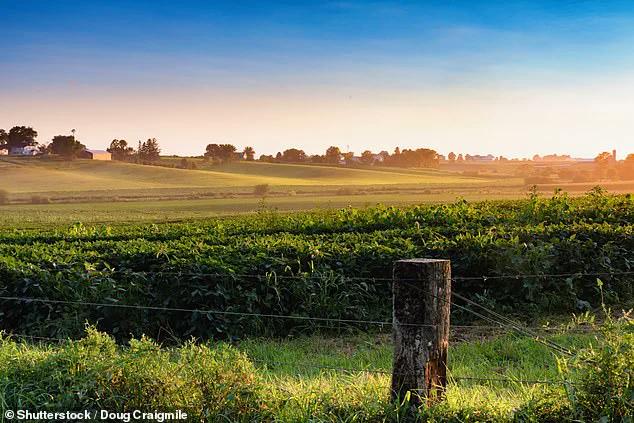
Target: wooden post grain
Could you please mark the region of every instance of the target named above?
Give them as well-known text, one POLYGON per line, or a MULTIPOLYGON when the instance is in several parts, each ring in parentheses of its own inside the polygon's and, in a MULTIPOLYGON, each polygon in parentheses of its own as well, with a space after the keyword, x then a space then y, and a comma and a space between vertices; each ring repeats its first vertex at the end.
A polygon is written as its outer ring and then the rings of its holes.
POLYGON ((440 400, 445 392, 447 377, 447 361, 450 314, 451 286, 451 266, 449 260, 427 259, 398 260, 393 267, 393 342, 394 346, 393 369, 391 388, 393 400, 403 401, 407 392, 411 392, 410 404, 418 406, 426 402, 431 404, 440 400))

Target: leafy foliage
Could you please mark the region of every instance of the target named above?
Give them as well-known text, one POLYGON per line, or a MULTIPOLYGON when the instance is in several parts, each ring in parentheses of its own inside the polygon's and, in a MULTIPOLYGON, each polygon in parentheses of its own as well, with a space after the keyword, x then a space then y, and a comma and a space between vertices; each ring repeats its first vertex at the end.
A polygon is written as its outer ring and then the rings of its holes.
POLYGON ((50 153, 58 155, 67 159, 72 159, 78 156, 86 147, 80 142, 76 140, 74 135, 69 136, 63 135, 58 135, 53 137, 52 142, 48 145, 47 149, 50 153))
MULTIPOLYGON (((599 304, 601 299, 593 276, 583 275, 590 272, 605 272, 604 287, 606 301, 621 301, 634 296, 630 272, 634 257, 634 202, 631 196, 611 196, 594 192, 575 200, 559 192, 547 199, 534 195, 524 201, 446 204, 397 208, 380 206, 366 209, 346 209, 284 215, 266 209, 253 216, 184 223, 90 227, 81 225, 45 232, 29 230, 0 232, 0 295, 117 305, 136 305, 260 314, 277 314, 341 319, 388 320, 391 314, 389 278, 394 260, 417 257, 451 258, 454 276, 489 276, 497 279, 458 280, 452 289, 508 314, 573 311, 599 304)), ((280 335, 313 329, 311 322, 210 313, 196 313, 0 300, 3 306, 0 321, 1 328, 59 336, 79 333, 86 319, 122 339, 145 333, 155 338, 230 337, 258 333, 280 335)), ((455 314, 455 322, 469 316, 455 314)))
POLYGON ((259 404, 253 401, 262 386, 251 362, 241 353, 226 345, 197 345, 190 341, 178 348, 166 350, 147 338, 130 340, 128 347, 118 347, 112 338, 89 327, 85 338, 56 347, 28 347, 0 335, 0 354, 3 364, 0 368, 0 390, 2 411, 29 408, 54 412, 62 410, 140 410, 144 412, 182 410, 201 421, 233 421, 241 415, 258 410, 259 404))
POLYGON ((618 319, 613 318, 608 310, 605 323, 597 327, 601 333, 596 346, 590 346, 577 355, 569 362, 561 362, 562 371, 565 377, 572 378, 576 384, 568 386, 568 396, 571 406, 573 416, 576 420, 595 421, 631 421, 634 417, 634 320, 630 317, 630 313, 626 313, 618 319))

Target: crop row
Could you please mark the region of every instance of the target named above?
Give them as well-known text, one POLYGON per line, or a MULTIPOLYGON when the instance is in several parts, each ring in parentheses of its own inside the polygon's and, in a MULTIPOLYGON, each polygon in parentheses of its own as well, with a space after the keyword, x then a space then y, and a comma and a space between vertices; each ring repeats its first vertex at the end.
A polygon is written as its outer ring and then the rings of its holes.
MULTIPOLYGON (((568 311, 597 305, 602 295, 611 302, 633 298, 632 276, 619 273, 629 272, 634 261, 633 198, 593 194, 574 200, 560 194, 546 200, 535 196, 522 201, 469 204, 461 200, 455 204, 398 208, 382 207, 284 215, 269 211, 247 218, 219 219, 200 223, 87 228, 80 224, 39 234, 31 231, 10 231, 0 234, 0 295, 85 302, 333 318, 338 319, 387 320, 391 314, 389 279, 394 260, 416 257, 451 258, 454 276, 475 276, 530 275, 500 279, 455 281, 453 289, 506 313, 517 312, 528 314, 568 311), (534 276, 536 275, 603 272, 603 292, 599 291, 595 276, 534 276)), ((275 335, 310 329, 305 322, 261 317, 138 309, 3 300, 0 322, 2 328, 56 336, 77 334, 86 320, 122 337, 144 333, 155 337, 234 336, 266 332, 275 335)))

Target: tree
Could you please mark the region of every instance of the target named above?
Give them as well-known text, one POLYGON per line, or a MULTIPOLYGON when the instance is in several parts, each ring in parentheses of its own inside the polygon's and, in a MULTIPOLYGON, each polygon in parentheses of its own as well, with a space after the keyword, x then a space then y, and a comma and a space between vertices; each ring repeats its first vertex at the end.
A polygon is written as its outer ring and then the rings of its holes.
POLYGON ((134 149, 128 146, 127 141, 114 139, 111 143, 107 151, 111 153, 114 160, 125 160, 131 157, 134 153, 134 149))
POLYGON ((83 144, 76 140, 74 136, 62 135, 58 135, 52 138, 52 142, 49 144, 48 149, 52 154, 56 154, 68 160, 71 160, 77 157, 81 151, 82 151, 86 148, 83 144))
POLYGON ((10 149, 13 148, 23 148, 27 146, 34 146, 38 144, 35 140, 38 134, 32 127, 20 126, 16 126, 11 128, 7 136, 7 145, 10 149))
POLYGON ((351 165, 353 162, 354 152, 345 152, 347 153, 342 153, 343 159, 344 160, 346 165, 351 165))
POLYGON ((329 163, 333 164, 337 164, 340 162, 342 154, 339 148, 335 146, 330 146, 327 150, 325 155, 326 157, 326 161, 329 163))
POLYGON ((157 161, 160 157, 160 151, 159 145, 156 138, 151 138, 142 144, 137 154, 138 154, 140 160, 145 161, 152 162, 157 161))
POLYGON ((424 148, 414 150, 408 149, 400 151, 398 155, 394 154, 390 159, 388 165, 392 166, 409 167, 437 167, 439 163, 439 156, 435 150, 424 148))
POLYGON ((611 153, 605 152, 601 153, 595 157, 594 162, 597 166, 602 167, 607 167, 610 163, 611 162, 613 157, 611 153))
POLYGON ((361 163, 365 165, 370 165, 374 164, 374 154, 369 150, 365 150, 361 155, 361 163))
POLYGON ((38 150, 39 154, 44 155, 48 155, 50 152, 50 145, 48 144, 43 144, 43 143, 38 145, 38 150))
POLYGON ((220 162, 225 162, 230 161, 234 159, 234 154, 236 150, 236 147, 230 144, 214 144, 216 143, 207 145, 206 150, 204 156, 209 159, 220 162))
POLYGON ((4 129, 0 129, 0 149, 3 149, 7 147, 9 139, 8 134, 4 129))
POLYGON ((454 162, 456 159, 456 154, 454 152, 450 152, 448 155, 448 159, 450 162, 454 162))
POLYGON ((633 180, 634 178, 634 154, 628 154, 628 155, 624 161, 622 166, 620 170, 620 178, 622 179, 629 180, 633 180))
POLYGON ((246 160, 249 161, 254 161, 255 154, 256 154, 254 149, 252 147, 248 146, 244 148, 244 153, 246 156, 246 160))
POLYGON ((317 154, 310 156, 307 160, 311 163, 319 164, 327 162, 326 161, 326 157, 322 155, 317 154))
POLYGON ((460 153, 457 158, 457 161, 460 162, 464 161, 463 155, 464 154, 460 153))
POLYGON ((293 148, 285 150, 282 154, 281 159, 284 162, 301 162, 305 161, 306 157, 306 153, 302 150, 301 150, 294 148, 293 148))

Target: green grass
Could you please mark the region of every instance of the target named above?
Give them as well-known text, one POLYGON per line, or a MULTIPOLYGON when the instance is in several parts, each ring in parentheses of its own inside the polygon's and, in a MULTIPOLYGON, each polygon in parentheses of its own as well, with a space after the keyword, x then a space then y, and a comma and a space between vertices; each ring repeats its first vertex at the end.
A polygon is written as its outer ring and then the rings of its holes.
POLYGON ((379 204, 402 205, 451 202, 460 197, 472 201, 515 199, 525 195, 520 193, 497 193, 493 194, 475 193, 460 195, 454 193, 414 194, 375 194, 343 196, 339 195, 286 196, 262 198, 254 197, 220 198, 194 200, 146 201, 134 201, 46 204, 41 205, 23 204, 0 205, 0 227, 14 228, 66 225, 79 221, 85 224, 119 224, 135 222, 144 222, 153 223, 202 219, 221 216, 252 213, 265 209, 276 209, 282 211, 297 211, 332 208, 373 206, 379 204))
POLYGON ((347 185, 378 185, 427 184, 456 184, 463 185, 491 183, 491 179, 461 176, 451 172, 406 170, 357 169, 341 167, 243 162, 205 168, 200 170, 190 170, 141 165, 111 161, 106 162, 85 160, 78 160, 71 162, 32 159, 23 161, 12 159, 0 168, 0 176, 10 192, 87 191, 104 189, 110 191, 115 183, 126 189, 168 188, 179 187, 202 187, 206 188, 252 186, 263 183, 276 186, 347 185))
MULTIPOLYGON (((132 341, 129 349, 115 346, 112 340, 90 329, 88 338, 59 345, 29 344, 0 338, 0 356, 6 359, 0 367, 0 409, 16 409, 18 401, 32 409, 58 411, 65 406, 74 409, 105 407, 120 410, 134 404, 134 408, 165 411, 183 409, 208 421, 250 421, 307 422, 399 421, 399 404, 389 403, 392 347, 387 336, 378 334, 336 338, 317 336, 281 340, 253 339, 240 342, 234 347, 220 343, 199 345, 191 344, 161 350, 149 340, 132 341), (387 370, 388 374, 341 369, 387 370), (336 366, 339 370, 319 368, 336 366), (210 414, 204 417, 206 407, 210 414)), ((503 378, 560 381, 555 356, 548 348, 529 339, 504 335, 450 344, 449 366, 451 377, 503 378)), ((433 421, 511 421, 516 410, 547 396, 563 397, 563 387, 515 382, 461 381, 451 379, 443 404, 420 412, 433 421)), ((593 336, 561 332, 552 339, 573 348, 583 348, 593 343, 593 336)))

